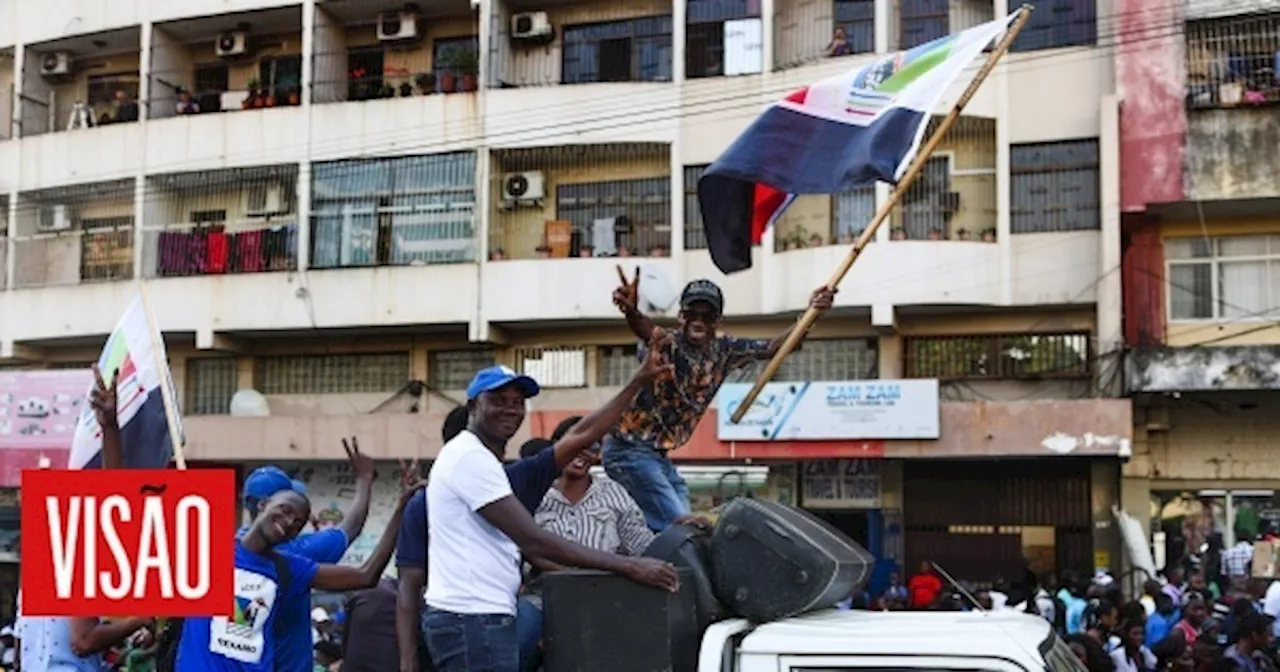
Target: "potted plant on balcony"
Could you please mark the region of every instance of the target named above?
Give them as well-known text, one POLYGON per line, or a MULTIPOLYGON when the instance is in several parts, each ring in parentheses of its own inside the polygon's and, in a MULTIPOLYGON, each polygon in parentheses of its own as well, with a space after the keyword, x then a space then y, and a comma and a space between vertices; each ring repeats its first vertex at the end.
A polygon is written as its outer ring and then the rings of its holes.
POLYGON ((442 55, 438 64, 440 87, 440 91, 447 94, 457 92, 457 59, 455 54, 451 53, 446 53, 442 55))
POLYGON ((981 234, 981 238, 982 242, 996 242, 996 230, 994 227, 990 227, 983 230, 981 234))
POLYGON ((434 73, 428 72, 418 74, 415 78, 415 83, 423 95, 430 95, 435 93, 435 86, 436 82, 434 73))
POLYGON ((901 241, 907 239, 905 229, 903 226, 892 226, 890 238, 894 241, 901 241))
POLYGON ((972 235, 970 231, 966 228, 961 228, 957 230, 957 239, 963 241, 968 241, 972 239, 972 235))
POLYGON ((471 92, 476 91, 478 83, 477 82, 479 67, 479 57, 476 51, 467 50, 461 52, 456 55, 454 64, 461 78, 462 90, 465 92, 471 92))

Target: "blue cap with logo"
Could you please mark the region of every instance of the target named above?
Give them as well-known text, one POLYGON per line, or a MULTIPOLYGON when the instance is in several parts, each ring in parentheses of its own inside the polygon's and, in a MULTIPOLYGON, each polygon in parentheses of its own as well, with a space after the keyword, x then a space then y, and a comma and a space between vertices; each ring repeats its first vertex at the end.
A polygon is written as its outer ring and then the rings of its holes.
POLYGON ((499 365, 486 368, 477 373, 467 388, 467 400, 474 400, 481 394, 492 391, 513 383, 519 385, 527 399, 539 395, 540 388, 537 382, 532 378, 518 373, 507 367, 499 365))
POLYGON ((286 473, 277 466, 271 465, 256 469, 245 479, 243 489, 243 501, 246 506, 252 508, 254 502, 265 500, 279 492, 285 490, 295 489, 294 482, 286 473))

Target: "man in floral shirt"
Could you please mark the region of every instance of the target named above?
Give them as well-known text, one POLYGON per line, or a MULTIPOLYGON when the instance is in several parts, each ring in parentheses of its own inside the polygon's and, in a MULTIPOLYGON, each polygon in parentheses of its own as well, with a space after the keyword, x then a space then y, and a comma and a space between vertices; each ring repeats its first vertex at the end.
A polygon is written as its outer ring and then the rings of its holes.
MULTIPOLYGON (((617 427, 604 440, 603 462, 608 476, 624 486, 642 510, 651 529, 660 531, 690 512, 687 486, 667 454, 686 443, 729 373, 774 355, 790 333, 790 329, 771 340, 736 338, 717 334, 723 314, 724 300, 719 286, 703 278, 687 284, 680 298, 679 328, 673 338, 667 339, 667 356, 674 369, 673 374, 658 379, 639 393, 625 410, 617 427)), ((621 284, 612 297, 639 341, 638 356, 642 361, 647 355, 647 345, 654 331, 660 329, 637 309, 639 270, 629 283, 619 266, 621 284)), ((821 311, 831 307, 835 292, 824 287, 814 291, 809 305, 821 311)))

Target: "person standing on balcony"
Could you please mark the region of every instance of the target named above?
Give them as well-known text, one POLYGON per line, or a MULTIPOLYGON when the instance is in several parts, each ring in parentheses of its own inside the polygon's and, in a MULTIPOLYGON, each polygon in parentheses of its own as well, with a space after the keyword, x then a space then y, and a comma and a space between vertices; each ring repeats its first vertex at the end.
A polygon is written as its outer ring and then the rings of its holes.
MULTIPOLYGON (((664 354, 673 365, 673 374, 659 379, 641 390, 623 414, 618 427, 604 440, 603 461, 608 476, 624 486, 644 512, 649 527, 658 533, 690 512, 687 485, 669 458, 669 452, 686 444, 728 374, 759 360, 771 359, 791 333, 791 327, 771 340, 736 338, 716 333, 722 322, 724 301, 721 289, 708 279, 690 281, 680 296, 679 328, 673 338, 665 338, 665 332, 639 311, 639 267, 630 283, 619 266, 620 285, 612 298, 640 342, 637 355, 643 360, 656 333, 664 344, 664 354)), ((832 306, 835 291, 823 287, 813 292, 809 306, 823 312, 832 306)))

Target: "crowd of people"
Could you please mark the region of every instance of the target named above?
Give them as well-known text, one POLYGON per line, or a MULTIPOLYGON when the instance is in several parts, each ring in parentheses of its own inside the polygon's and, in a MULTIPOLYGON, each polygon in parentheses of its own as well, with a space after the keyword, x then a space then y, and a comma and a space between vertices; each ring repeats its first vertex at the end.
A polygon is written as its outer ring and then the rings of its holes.
MULTIPOLYGON (((540 667, 542 625, 539 575, 567 567, 607 570, 664 590, 678 589, 677 574, 671 564, 641 555, 655 535, 673 524, 708 525, 691 514, 687 487, 668 454, 687 442, 729 372, 775 355, 790 331, 771 339, 743 339, 718 334, 725 301, 719 287, 707 280, 692 281, 681 294, 678 329, 660 328, 638 310, 639 272, 629 281, 619 266, 620 285, 612 298, 638 340, 639 366, 630 382, 611 400, 589 415, 564 419, 549 438, 527 441, 518 460, 505 461, 508 445, 523 424, 528 400, 541 393, 536 380, 499 365, 477 372, 466 391, 466 402, 450 413, 442 428, 443 446, 424 481, 416 464, 402 465, 399 501, 374 550, 359 567, 336 564, 365 526, 374 476, 373 463, 353 440, 343 442, 357 482, 355 499, 341 526, 323 529, 314 522, 305 486, 275 466, 257 468, 245 480, 241 497, 246 523, 237 533, 235 548, 235 607, 232 617, 171 619, 22 617, 20 593, 14 646, 20 653, 14 666, 26 671, 203 670, 222 672, 413 671, 519 672, 540 667), (344 607, 331 619, 313 609, 313 591, 351 594, 344 607), (382 579, 394 552, 399 577, 382 579), (593 477, 590 467, 602 461, 607 477, 593 477)), ((89 397, 103 431, 103 468, 123 469, 125 452, 117 420, 115 375, 109 385, 95 369, 96 386, 89 397)), ((834 290, 815 290, 810 304, 819 311, 832 307, 834 290)))

